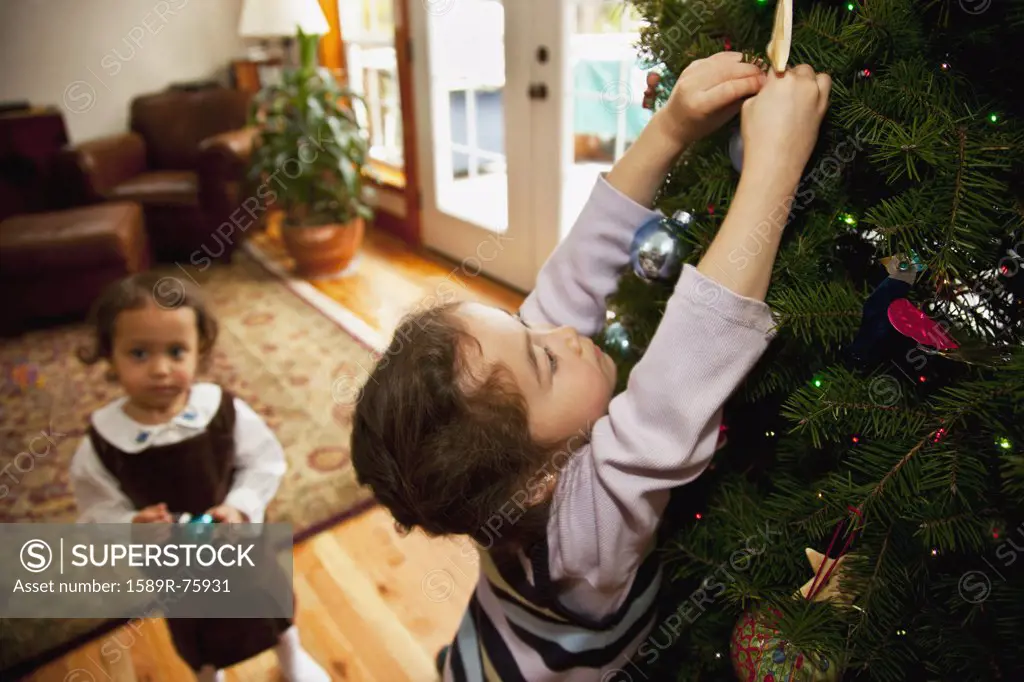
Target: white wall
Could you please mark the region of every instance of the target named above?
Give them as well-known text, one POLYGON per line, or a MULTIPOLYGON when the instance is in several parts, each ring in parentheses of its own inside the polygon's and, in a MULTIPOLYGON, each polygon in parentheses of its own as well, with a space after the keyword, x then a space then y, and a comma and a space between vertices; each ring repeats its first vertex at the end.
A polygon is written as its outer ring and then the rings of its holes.
POLYGON ((0 0, 0 101, 27 100, 33 104, 61 106, 72 143, 127 130, 129 100, 138 95, 158 91, 175 82, 216 79, 226 83, 230 60, 245 57, 245 43, 236 33, 243 0, 0 0))

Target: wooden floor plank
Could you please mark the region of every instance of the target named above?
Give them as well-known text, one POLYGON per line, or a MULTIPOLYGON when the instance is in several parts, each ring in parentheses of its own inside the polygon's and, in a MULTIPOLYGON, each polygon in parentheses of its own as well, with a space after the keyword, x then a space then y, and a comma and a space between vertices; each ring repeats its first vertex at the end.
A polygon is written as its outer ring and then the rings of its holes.
MULTIPOLYGON (((515 311, 522 304, 524 296, 478 273, 474 262, 460 263, 448 261, 426 250, 413 251, 399 240, 387 234, 370 229, 355 264, 341 276, 310 280, 315 287, 350 310, 373 328, 389 336, 406 313, 449 300, 474 301, 515 311)), ((258 246, 287 269, 293 265, 279 237, 278 220, 271 219, 267 231, 253 237, 258 246)))
POLYGON ((380 508, 370 511, 361 523, 348 525, 333 535, 338 543, 347 548, 360 548, 358 559, 361 570, 396 617, 433 658, 442 646, 449 644, 461 618, 477 579, 478 563, 471 543, 456 544, 453 540, 429 538, 421 532, 415 532, 403 537, 395 530, 393 518, 384 510, 380 508))
MULTIPOLYGON (((434 676, 433 663, 430 657, 380 597, 374 586, 353 556, 339 542, 335 534, 324 534, 313 539, 312 544, 321 566, 309 571, 307 578, 317 591, 323 601, 329 604, 332 615, 345 614, 343 622, 349 623, 358 630, 358 641, 354 632, 350 635, 361 651, 376 663, 374 671, 383 681, 392 679, 431 680, 434 676)), ((362 548, 356 553, 366 556, 366 549, 362 548)))

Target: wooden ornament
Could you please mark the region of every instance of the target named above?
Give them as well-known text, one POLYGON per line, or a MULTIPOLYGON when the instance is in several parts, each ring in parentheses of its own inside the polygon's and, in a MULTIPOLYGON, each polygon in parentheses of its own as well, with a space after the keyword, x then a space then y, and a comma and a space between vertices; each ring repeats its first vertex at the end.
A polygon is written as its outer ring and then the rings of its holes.
POLYGON ((843 592, 842 587, 842 569, 846 554, 838 559, 832 559, 821 553, 806 547, 805 553, 815 575, 799 589, 799 593, 805 598, 814 601, 826 600, 848 605, 852 602, 852 596, 843 592), (818 580, 818 575, 827 576, 826 580, 818 580))
POLYGON ((902 254, 896 254, 879 260, 885 266, 889 276, 899 280, 904 281, 910 284, 914 284, 918 274, 927 268, 913 252, 909 256, 902 254))
POLYGON ((792 41, 792 0, 777 0, 773 32, 766 49, 766 53, 776 73, 780 74, 784 73, 786 69, 792 41))

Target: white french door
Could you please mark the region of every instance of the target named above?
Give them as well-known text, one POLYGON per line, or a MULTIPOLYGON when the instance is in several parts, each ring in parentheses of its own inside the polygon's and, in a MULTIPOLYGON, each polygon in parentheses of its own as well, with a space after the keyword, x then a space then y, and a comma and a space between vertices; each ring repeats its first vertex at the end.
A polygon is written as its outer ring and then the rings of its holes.
POLYGON ((410 2, 419 169, 422 180, 422 236, 425 245, 463 264, 462 272, 472 276, 480 272, 527 292, 533 288, 538 270, 572 225, 599 173, 620 157, 646 119, 640 104, 644 74, 635 63, 636 34, 622 28, 630 24, 621 1, 607 0, 427 0, 410 2))

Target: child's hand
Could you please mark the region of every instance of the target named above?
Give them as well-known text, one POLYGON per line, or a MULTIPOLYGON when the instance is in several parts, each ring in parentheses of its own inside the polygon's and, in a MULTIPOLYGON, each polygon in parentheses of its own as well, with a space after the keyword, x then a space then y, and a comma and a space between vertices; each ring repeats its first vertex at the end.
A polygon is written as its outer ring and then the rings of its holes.
POLYGON ((148 506, 139 511, 132 519, 132 523, 172 523, 173 520, 167 509, 166 503, 159 503, 159 504, 148 506))
POLYGON ((206 514, 211 514, 218 523, 244 523, 248 522, 248 517, 236 508, 226 505, 220 505, 207 510, 206 514))
POLYGON ((750 173, 752 177, 779 178, 787 182, 797 183, 815 145, 820 125, 828 106, 831 87, 831 78, 825 73, 816 74, 810 66, 804 64, 789 69, 781 76, 771 73, 760 93, 743 104, 741 126, 743 142, 743 173, 750 173))
MULTIPOLYGON (((710 57, 693 62, 682 72, 673 89, 665 107, 657 112, 654 117, 674 140, 684 143, 692 143, 713 132, 738 113, 743 99, 759 92, 767 78, 758 65, 742 62, 742 54, 735 52, 721 52, 710 57)), ((656 75, 648 74, 648 91, 645 95, 645 100, 649 100, 657 83, 656 75)))

